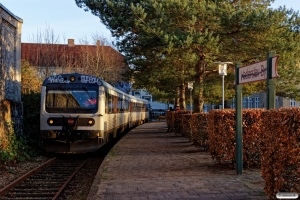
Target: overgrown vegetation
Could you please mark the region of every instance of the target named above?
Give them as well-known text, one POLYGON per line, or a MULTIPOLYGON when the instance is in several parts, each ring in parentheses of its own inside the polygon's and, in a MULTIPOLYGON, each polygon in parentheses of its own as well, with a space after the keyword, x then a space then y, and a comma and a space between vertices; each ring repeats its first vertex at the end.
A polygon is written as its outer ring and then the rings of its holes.
POLYGON ((42 80, 41 78, 37 76, 37 68, 32 66, 26 61, 22 61, 22 90, 23 112, 23 133, 27 138, 28 147, 33 151, 35 155, 42 153, 42 148, 41 141, 39 137, 39 132, 40 128, 39 125, 40 120, 39 116, 40 112, 40 95, 42 80))
POLYGON ((5 125, 5 129, 7 132, 7 137, 0 140, 0 159, 1 163, 3 163, 12 162, 12 163, 25 161, 25 160, 29 159, 32 154, 32 152, 30 148, 28 148, 28 145, 26 137, 22 135, 18 135, 14 133, 12 123, 6 122, 5 125))
POLYGON ((42 153, 43 151, 41 140, 39 136, 40 126, 40 116, 39 118, 40 110, 40 93, 31 92, 30 94, 22 94, 22 99, 24 108, 23 128, 23 132, 27 137, 27 139, 28 147, 32 149, 34 155, 38 155, 42 153))
POLYGON ((6 105, 2 105, 3 109, 6 108, 3 112, 8 117, 4 118, 5 123, 1 126, 4 130, 4 135, 0 139, 0 163, 3 164, 11 164, 24 161, 43 153, 43 149, 41 145, 41 141, 39 137, 39 128, 40 98, 40 94, 41 80, 37 77, 35 68, 29 66, 29 62, 22 61, 22 94, 21 98, 23 103, 23 133, 21 134, 16 133, 13 128, 13 124, 10 120, 10 106, 4 107, 6 105))

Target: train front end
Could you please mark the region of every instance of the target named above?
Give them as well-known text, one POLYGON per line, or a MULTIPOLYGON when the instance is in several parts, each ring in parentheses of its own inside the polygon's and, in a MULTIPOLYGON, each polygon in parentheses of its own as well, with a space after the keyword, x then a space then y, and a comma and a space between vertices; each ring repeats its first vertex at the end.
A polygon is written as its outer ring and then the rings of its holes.
POLYGON ((74 74, 64 74, 52 76, 48 78, 43 82, 41 96, 40 129, 40 134, 43 141, 43 146, 47 152, 64 153, 83 153, 96 151, 98 149, 104 144, 103 131, 102 118, 103 114, 102 95, 103 91, 101 89, 102 81, 98 78, 76 73, 74 74))

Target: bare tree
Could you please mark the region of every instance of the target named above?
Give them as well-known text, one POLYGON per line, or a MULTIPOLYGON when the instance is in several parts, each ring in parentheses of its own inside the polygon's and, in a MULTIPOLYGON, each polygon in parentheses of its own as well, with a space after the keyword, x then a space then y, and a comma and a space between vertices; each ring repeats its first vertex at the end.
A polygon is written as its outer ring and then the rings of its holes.
POLYGON ((68 44, 58 44, 59 40, 59 36, 55 36, 54 32, 48 26, 44 32, 38 31, 36 37, 32 37, 35 41, 35 43, 22 43, 22 59, 28 61, 31 66, 36 66, 40 78, 45 78, 53 74, 78 72, 79 73, 84 73, 100 77, 106 81, 111 83, 115 83, 122 80, 122 73, 129 68, 124 64, 124 57, 116 50, 112 46, 108 39, 95 32, 92 37, 91 43, 87 38, 88 37, 79 40, 81 44, 75 45, 74 39, 68 39, 68 44))
POLYGON ((45 31, 37 30, 36 35, 32 35, 32 38, 28 39, 32 42, 30 43, 22 43, 22 59, 28 61, 31 66, 35 66, 37 68, 39 76, 43 78, 49 76, 55 72, 62 62, 63 56, 66 52, 66 49, 61 47, 58 43, 60 39, 59 35, 55 35, 53 30, 47 25, 45 31))
POLYGON ((87 70, 87 73, 95 75, 102 78, 106 81, 111 83, 115 83, 122 80, 122 73, 128 69, 124 62, 124 57, 117 51, 112 47, 108 39, 98 34, 95 34, 92 36, 94 47, 87 45, 90 42, 86 38, 81 40, 81 43, 83 43, 86 45, 81 45, 81 50, 82 54, 80 55, 83 66, 83 68, 87 70))

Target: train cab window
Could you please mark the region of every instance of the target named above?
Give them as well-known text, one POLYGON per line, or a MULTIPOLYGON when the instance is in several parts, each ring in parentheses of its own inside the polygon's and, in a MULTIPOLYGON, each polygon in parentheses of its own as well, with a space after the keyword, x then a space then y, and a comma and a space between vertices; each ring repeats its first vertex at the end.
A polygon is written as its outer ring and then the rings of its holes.
POLYGON ((94 88, 87 89, 87 88, 82 89, 84 88, 78 86, 74 87, 67 87, 63 89, 60 87, 55 85, 53 86, 49 86, 47 90, 46 91, 46 99, 45 103, 46 111, 50 113, 56 113, 60 112, 64 113, 69 112, 77 112, 82 113, 96 112, 98 108, 98 98, 97 100, 98 95, 97 90, 94 88))
POLYGON ((92 108, 96 106, 97 104, 96 92, 94 91, 89 91, 88 93, 81 91, 73 91, 73 96, 75 97, 81 108, 92 108))
POLYGON ((71 91, 56 91, 50 90, 49 92, 48 90, 46 101, 46 107, 51 108, 65 108, 67 107, 80 108, 80 105, 73 96, 72 97, 71 91))

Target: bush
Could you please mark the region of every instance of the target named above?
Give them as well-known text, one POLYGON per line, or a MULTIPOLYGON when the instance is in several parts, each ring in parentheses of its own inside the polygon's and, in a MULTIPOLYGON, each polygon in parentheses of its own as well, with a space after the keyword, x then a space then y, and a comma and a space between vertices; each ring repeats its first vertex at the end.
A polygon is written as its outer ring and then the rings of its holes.
POLYGON ((207 127, 207 113, 196 113, 191 116, 191 140, 195 145, 200 147, 203 151, 207 151, 209 148, 208 139, 208 135, 206 127, 207 127))
POLYGON ((260 148, 262 155, 262 168, 261 166, 262 176, 266 182, 265 192, 267 193, 270 198, 275 198, 277 192, 295 192, 300 193, 300 143, 300 108, 294 108, 290 109, 284 108, 286 109, 271 110, 267 111, 262 114, 263 125, 260 130, 264 133, 261 139, 261 144, 260 148))
POLYGON ((36 93, 32 92, 29 94, 22 94, 22 98, 24 110, 24 114, 23 123, 24 124, 23 128, 23 132, 26 136, 28 140, 28 146, 31 147, 32 151, 36 154, 41 154, 43 151, 42 142, 39 135, 40 129, 40 104, 41 100, 40 93, 36 93))
MULTIPOLYGON (((262 176, 266 183, 265 192, 271 199, 275 198, 277 192, 293 192, 300 193, 300 108, 283 108, 275 110, 253 109, 245 109, 242 111, 243 117, 242 123, 243 133, 243 163, 245 167, 261 167, 262 176)), ((167 123, 171 125, 178 134, 186 135, 191 138, 194 143, 197 141, 200 145, 208 147, 213 158, 220 162, 227 162, 235 164, 236 146, 236 132, 235 127, 236 123, 235 116, 235 110, 227 109, 222 110, 211 110, 208 114, 200 113, 190 115, 183 112, 169 112, 167 118, 167 123)))
MULTIPOLYGON (((227 162, 235 164, 236 157, 236 129, 235 110, 231 109, 225 109, 223 110, 213 110, 209 112, 208 117, 208 124, 207 128, 208 136, 208 140, 211 156, 219 162, 227 162)), ((260 131, 261 123, 261 114, 265 109, 244 109, 242 113, 243 117, 242 123, 243 135, 243 163, 245 167, 258 167, 261 165, 260 156, 260 152, 259 148, 260 144, 260 139, 262 132, 260 131)))
POLYGON ((25 137, 20 135, 15 134, 13 130, 13 124, 11 123, 5 123, 5 129, 8 130, 5 141, 3 138, 0 142, 0 146, 4 147, 0 149, 0 159, 2 163, 11 162, 22 162, 30 158, 30 154, 31 154, 30 148, 28 148, 27 141, 25 137), (3 143, 7 143, 4 146, 3 143))

